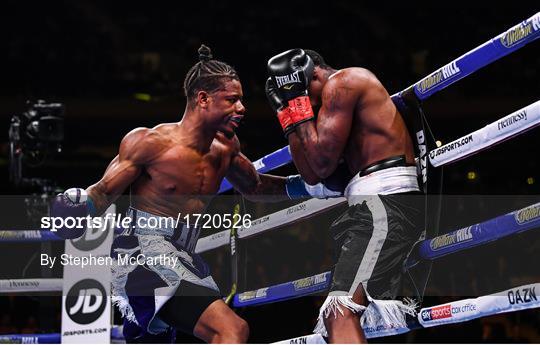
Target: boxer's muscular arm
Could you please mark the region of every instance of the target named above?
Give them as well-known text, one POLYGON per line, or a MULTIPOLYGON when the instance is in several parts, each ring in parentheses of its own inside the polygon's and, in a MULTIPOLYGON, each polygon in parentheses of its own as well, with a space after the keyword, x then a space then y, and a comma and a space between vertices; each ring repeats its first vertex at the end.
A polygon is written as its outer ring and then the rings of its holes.
POLYGON ((341 157, 346 144, 349 137, 352 121, 360 90, 363 86, 357 87, 357 81, 345 80, 343 76, 336 76, 329 79, 323 90, 322 97, 322 102, 316 122, 312 121, 308 121, 300 124, 296 127, 296 133, 300 141, 304 151, 305 157, 311 168, 320 178, 326 178, 335 170, 341 157))
POLYGON ((227 174, 227 179, 233 186, 237 190, 249 200, 254 201, 275 201, 290 200, 286 194, 285 189, 286 178, 267 174, 259 174, 256 170, 252 162, 244 155, 239 150, 240 144, 236 138, 235 146, 237 146, 232 158, 228 173, 227 174))
POLYGON ((322 179, 314 172, 306 158, 302 144, 297 134, 294 131, 288 135, 288 138, 291 155, 295 166, 302 177, 307 184, 314 185, 322 181, 322 179))
POLYGON ((97 214, 102 214, 123 192, 139 175, 144 165, 148 163, 159 147, 156 143, 156 133, 150 129, 140 128, 132 131, 125 136, 120 145, 119 153, 111 162, 107 168, 102 178, 95 184, 87 188, 87 192, 93 201, 97 214))

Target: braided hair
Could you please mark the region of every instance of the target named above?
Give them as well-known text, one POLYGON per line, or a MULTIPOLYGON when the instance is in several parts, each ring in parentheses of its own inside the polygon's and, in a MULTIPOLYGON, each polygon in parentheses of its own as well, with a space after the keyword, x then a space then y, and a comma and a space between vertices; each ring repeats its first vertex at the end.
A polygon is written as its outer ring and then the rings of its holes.
POLYGON ((194 98, 198 91, 214 92, 222 89, 225 81, 234 80, 239 80, 239 77, 235 69, 226 63, 213 59, 213 58, 210 48, 203 44, 198 50, 199 60, 188 72, 184 81, 184 92, 189 102, 194 98))

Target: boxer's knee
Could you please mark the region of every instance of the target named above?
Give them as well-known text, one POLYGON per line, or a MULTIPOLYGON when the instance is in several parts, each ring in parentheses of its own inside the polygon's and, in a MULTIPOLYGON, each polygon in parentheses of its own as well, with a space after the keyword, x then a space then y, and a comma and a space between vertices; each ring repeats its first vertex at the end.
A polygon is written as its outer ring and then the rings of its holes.
POLYGON ((337 313, 337 316, 331 316, 325 319, 324 322, 328 335, 329 343, 365 343, 366 341, 365 336, 362 331, 360 325, 360 314, 351 310, 344 308, 341 313, 337 313))
POLYGON ((225 322, 220 322, 219 326, 214 328, 209 336, 204 340, 210 343, 246 343, 249 336, 249 327, 246 321, 238 317, 234 320, 232 320, 225 322))
POLYGON ((249 326, 247 322, 242 318, 238 317, 236 321, 235 319, 226 329, 221 332, 220 337, 226 343, 246 343, 249 337, 249 326))
POLYGON ((362 284, 360 284, 354 292, 352 298, 353 302, 360 305, 367 307, 369 303, 367 296, 367 294, 362 284))
POLYGON ((194 329, 194 334, 201 339, 209 343, 246 343, 249 336, 249 328, 247 322, 241 318, 235 313, 221 300, 217 300, 209 306, 200 317, 194 329))

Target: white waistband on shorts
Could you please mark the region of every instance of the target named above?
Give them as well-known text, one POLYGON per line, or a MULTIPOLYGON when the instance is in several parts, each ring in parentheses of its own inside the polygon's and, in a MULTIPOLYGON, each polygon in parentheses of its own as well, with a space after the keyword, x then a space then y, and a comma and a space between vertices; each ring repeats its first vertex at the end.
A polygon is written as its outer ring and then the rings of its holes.
POLYGON ((344 195, 347 199, 350 206, 359 203, 369 195, 385 195, 415 191, 419 191, 417 176, 417 170, 416 166, 410 166, 406 167, 394 167, 376 171, 368 175, 360 176, 357 173, 351 180, 344 191, 344 195))

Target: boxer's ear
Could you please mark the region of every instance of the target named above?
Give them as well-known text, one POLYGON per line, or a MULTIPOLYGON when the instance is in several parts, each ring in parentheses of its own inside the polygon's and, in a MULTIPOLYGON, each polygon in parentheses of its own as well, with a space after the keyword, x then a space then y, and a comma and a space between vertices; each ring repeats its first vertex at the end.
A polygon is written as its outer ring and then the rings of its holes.
POLYGON ((209 94, 205 91, 198 91, 196 101, 197 99, 197 104, 203 108, 207 108, 208 107, 209 99, 209 94))
POLYGON ((321 71, 319 67, 315 65, 312 76, 312 81, 316 81, 315 80, 319 81, 321 76, 321 71))

